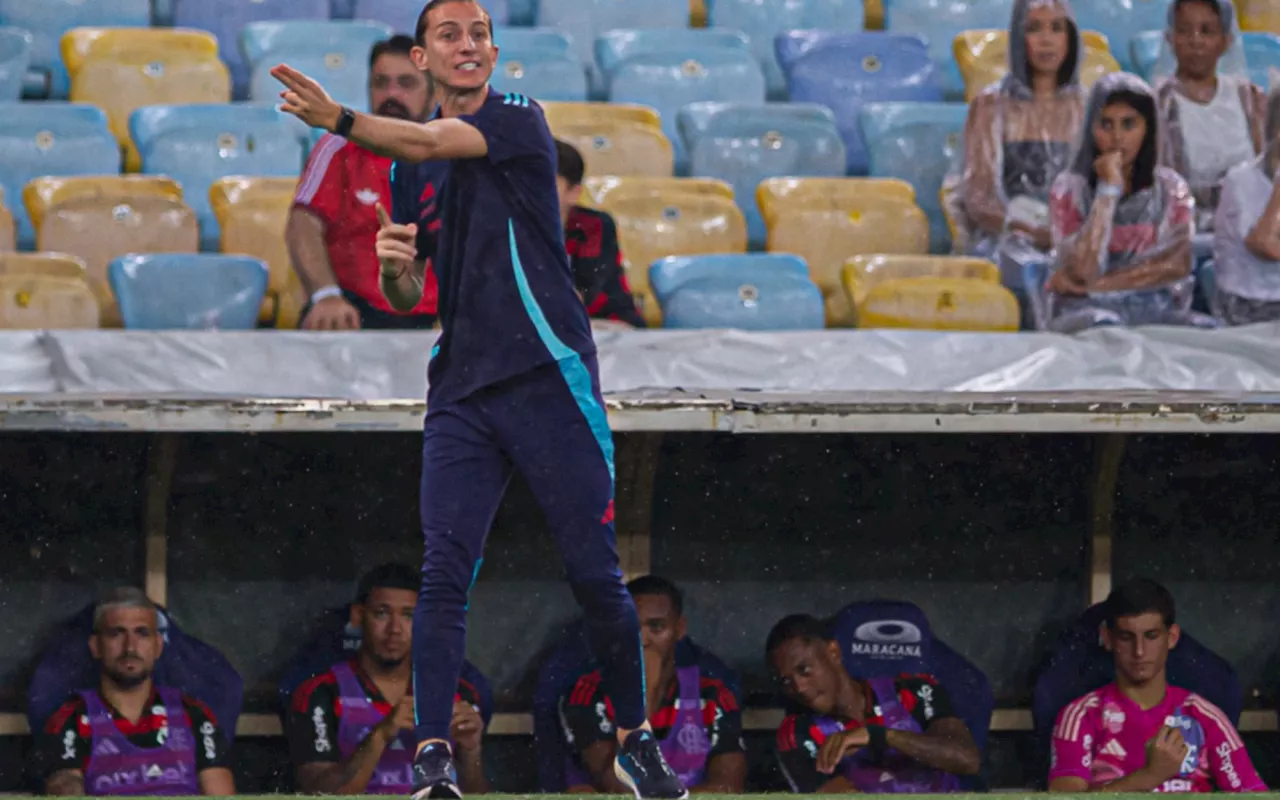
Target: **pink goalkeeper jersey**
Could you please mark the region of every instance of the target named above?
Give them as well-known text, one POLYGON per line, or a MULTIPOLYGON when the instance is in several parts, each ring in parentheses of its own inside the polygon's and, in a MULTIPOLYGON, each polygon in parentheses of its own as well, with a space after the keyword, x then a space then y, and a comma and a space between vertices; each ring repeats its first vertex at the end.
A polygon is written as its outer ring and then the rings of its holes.
POLYGON ((1070 703, 1058 716, 1052 740, 1052 759, 1049 778, 1078 777, 1092 786, 1108 784, 1139 770, 1146 764, 1146 745, 1163 726, 1179 727, 1190 749, 1179 775, 1163 784, 1157 792, 1251 792, 1266 791, 1234 726, 1218 707, 1196 694, 1170 685, 1163 702, 1146 712, 1122 694, 1113 682, 1070 703))

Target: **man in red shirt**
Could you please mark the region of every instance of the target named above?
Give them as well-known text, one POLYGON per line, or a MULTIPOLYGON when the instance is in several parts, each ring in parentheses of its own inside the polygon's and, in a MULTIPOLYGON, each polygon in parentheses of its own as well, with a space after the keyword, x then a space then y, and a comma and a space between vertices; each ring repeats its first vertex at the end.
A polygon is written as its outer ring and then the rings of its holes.
MULTIPOLYGON (((344 138, 328 133, 316 143, 301 177, 285 233, 292 263, 310 299, 300 326, 308 330, 397 329, 431 328, 436 322, 437 292, 434 275, 428 269, 422 301, 407 314, 393 310, 380 291, 375 239, 379 227, 374 206, 390 207, 390 159, 376 154, 344 138)), ((432 91, 427 75, 415 67, 409 55, 414 41, 408 36, 395 36, 374 46, 370 59, 370 107, 377 115, 424 122, 430 108, 432 91)))

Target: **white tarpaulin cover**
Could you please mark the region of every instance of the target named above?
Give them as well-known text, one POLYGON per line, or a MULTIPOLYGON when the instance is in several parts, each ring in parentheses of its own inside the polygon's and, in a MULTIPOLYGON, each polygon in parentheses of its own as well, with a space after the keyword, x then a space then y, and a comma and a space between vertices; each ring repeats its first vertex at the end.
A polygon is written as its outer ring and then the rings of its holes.
MULTIPOLYGON (((1280 323, 1217 331, 1165 328, 1095 330, 1073 337, 1045 334, 969 334, 916 331, 829 331, 786 333, 748 333, 736 331, 669 331, 597 332, 602 381, 606 393, 646 389, 747 390, 771 392, 946 391, 1000 392, 1147 389, 1227 392, 1280 391, 1280 323)), ((0 393, 42 393, 298 398, 365 400, 423 399, 426 387, 426 360, 436 333, 385 333, 56 331, 52 332, 0 332, 0 393)))

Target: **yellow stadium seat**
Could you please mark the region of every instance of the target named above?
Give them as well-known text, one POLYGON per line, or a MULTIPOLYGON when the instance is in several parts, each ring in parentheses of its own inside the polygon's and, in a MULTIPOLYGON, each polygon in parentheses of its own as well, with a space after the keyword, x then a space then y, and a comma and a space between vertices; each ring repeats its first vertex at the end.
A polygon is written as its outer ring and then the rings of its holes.
POLYGON ((708 20, 708 12, 706 0, 690 0, 690 28, 706 28, 708 20))
POLYGON ((655 128, 661 128, 660 116, 656 110, 647 106, 623 103, 585 102, 547 102, 542 104, 545 116, 553 133, 562 125, 589 125, 602 120, 635 123, 655 128))
POLYGON ((884 4, 883 0, 867 0, 864 4, 864 26, 865 30, 884 30, 884 4))
MULTIPOLYGON (((972 100, 987 86, 1002 78, 1007 72, 1008 35, 1006 30, 988 29, 963 31, 953 39, 953 52, 966 89, 966 100, 972 100)), ((1111 54, 1107 37, 1097 31, 1083 31, 1081 35, 1085 46, 1085 54, 1080 76, 1083 87, 1087 89, 1103 75, 1120 71, 1120 65, 1111 54)))
POLYGON ((929 224, 924 212, 911 201, 872 195, 855 200, 851 197, 820 198, 816 196, 790 202, 775 210, 768 238, 768 251, 798 255, 808 262, 811 277, 823 292, 826 302, 827 325, 833 327, 849 327, 855 323, 854 311, 842 289, 842 271, 847 259, 853 254, 927 254, 929 247, 929 224))
POLYGON ((0 187, 0 253, 9 252, 16 249, 16 231, 14 219, 12 213, 5 203, 3 187, 0 187))
POLYGON ((853 256, 846 261, 841 278, 847 300, 853 307, 858 326, 863 327, 862 310, 870 293, 877 285, 891 281, 927 278, 969 280, 1000 285, 999 267, 990 261, 969 257, 914 255, 873 254, 853 256))
POLYGON ((87 283, 86 266, 82 260, 69 254, 44 252, 40 253, 8 253, 0 254, 0 274, 29 274, 78 280, 87 283))
POLYGON ((94 198, 109 200, 127 200, 144 196, 165 198, 177 201, 183 201, 183 189, 176 181, 164 176, 124 175, 41 177, 30 181, 23 189, 23 202, 35 230, 39 229, 49 209, 73 199, 94 198))
MULTIPOLYGON (((276 312, 275 325, 276 329, 297 329, 301 319, 301 314, 309 299, 295 271, 290 270, 286 280, 286 289, 278 295, 276 312)), ((440 327, 437 321, 436 328, 440 327)))
POLYGON ((83 281, 65 277, 27 273, 0 273, 0 329, 73 329, 96 328, 99 323, 99 308, 92 291, 83 281))
POLYGON ((269 267, 269 282, 260 317, 261 321, 279 323, 282 304, 291 289, 290 281, 293 271, 285 237, 285 231, 298 181, 293 178, 260 178, 236 176, 219 179, 212 184, 209 194, 211 206, 221 230, 221 249, 222 253, 249 255, 263 260, 269 267))
POLYGON ((671 143, 659 128, 635 121, 602 119, 589 122, 564 123, 551 127, 556 137, 574 146, 582 154, 587 174, 596 175, 670 177, 674 170, 674 154, 671 143))
POLYGON ((1280 0, 1240 0, 1235 4, 1238 10, 1240 27, 1244 31, 1254 31, 1271 33, 1275 34, 1280 33, 1280 0))
POLYGON ((611 196, 607 209, 616 221, 631 291, 639 298, 643 315, 651 326, 660 326, 661 312, 648 283, 648 268, 654 261, 667 256, 746 252, 747 243, 746 221, 733 199, 716 194, 694 194, 674 193, 659 197, 649 194, 637 193, 629 196, 611 196))
POLYGON ((61 50, 71 82, 70 100, 100 105, 107 114, 111 128, 124 150, 126 170, 136 172, 141 168, 140 158, 129 137, 128 122, 131 112, 142 106, 168 104, 225 103, 230 101, 230 75, 217 54, 217 41, 211 33, 185 29, 138 28, 75 28, 64 34, 61 40, 61 50))
POLYGON ((732 186, 726 182, 715 178, 690 178, 602 175, 584 179, 583 203, 589 207, 606 209, 610 198, 640 194, 659 196, 670 193, 718 195, 730 199, 734 197, 732 186))
POLYGON ((890 178, 807 178, 780 177, 763 180, 757 187, 756 197, 765 225, 771 224, 776 210, 783 207, 787 203, 798 202, 812 198, 848 199, 853 202, 861 202, 875 197, 896 198, 914 204, 916 200, 914 190, 910 183, 900 179, 890 178))
POLYGON ((910 278, 889 281, 873 286, 859 310, 859 326, 863 328, 897 328, 951 331, 992 331, 1013 332, 1019 329, 1020 313, 1016 298, 1007 288, 989 282, 944 278, 910 278))

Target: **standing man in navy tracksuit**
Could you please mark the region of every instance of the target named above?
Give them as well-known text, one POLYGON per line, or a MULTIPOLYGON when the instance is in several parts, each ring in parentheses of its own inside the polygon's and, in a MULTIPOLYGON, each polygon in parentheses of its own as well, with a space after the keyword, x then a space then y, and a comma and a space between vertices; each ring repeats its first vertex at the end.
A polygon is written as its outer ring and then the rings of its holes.
POLYGON ((645 718, 644 674, 636 609, 622 582, 614 535, 613 446, 600 392, 595 349, 586 312, 575 291, 558 208, 556 150, 541 107, 523 96, 497 94, 487 85, 498 53, 487 12, 473 0, 428 0, 417 22, 413 59, 434 78, 439 112, 425 124, 360 114, 337 105, 315 81, 282 64, 271 71, 284 85, 282 110, 398 160, 392 172, 393 224, 382 209, 378 245, 383 293, 395 309, 410 310, 422 297, 424 257, 431 255, 438 279, 442 334, 429 362, 428 412, 425 420, 421 509, 425 546, 422 588, 415 615, 413 649, 418 750, 415 762, 415 799, 460 797, 448 739, 454 692, 464 654, 466 599, 480 567, 484 541, 513 471, 519 469, 538 497, 557 539, 576 598, 583 607, 595 657, 604 668, 618 727, 617 777, 640 798, 684 798, 688 793, 665 762, 645 718))

